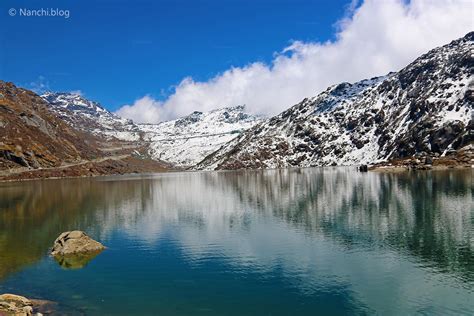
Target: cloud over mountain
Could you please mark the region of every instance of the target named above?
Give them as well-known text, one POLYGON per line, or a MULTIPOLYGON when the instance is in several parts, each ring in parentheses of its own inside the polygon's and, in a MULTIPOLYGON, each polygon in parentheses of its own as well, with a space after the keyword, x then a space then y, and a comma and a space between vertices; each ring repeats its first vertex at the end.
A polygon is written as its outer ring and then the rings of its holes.
POLYGON ((241 67, 233 67, 206 81, 198 82, 189 77, 184 79, 175 87, 175 91, 164 102, 145 96, 131 105, 126 105, 118 110, 117 114, 141 122, 156 122, 171 119, 188 114, 194 110, 207 111, 226 106, 246 104, 248 111, 254 114, 274 115, 296 103, 305 97, 317 94, 330 85, 345 81, 351 82, 400 69, 419 55, 430 49, 447 43, 466 34, 474 28, 472 17, 474 6, 472 2, 467 0, 414 0, 410 1, 398 0, 365 0, 361 4, 353 3, 348 14, 337 23, 336 40, 325 42, 306 42, 296 41, 276 54, 271 64, 257 62, 241 67))

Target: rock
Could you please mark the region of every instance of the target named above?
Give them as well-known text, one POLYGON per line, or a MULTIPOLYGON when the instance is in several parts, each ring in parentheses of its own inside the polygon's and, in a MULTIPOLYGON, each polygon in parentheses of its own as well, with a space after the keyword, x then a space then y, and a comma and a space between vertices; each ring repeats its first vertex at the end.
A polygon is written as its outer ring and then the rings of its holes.
POLYGON ((4 294, 0 296, 0 315, 28 316, 33 315, 33 303, 28 299, 22 296, 11 294, 4 294))
POLYGON ((431 165, 433 164, 433 160, 432 157, 427 156, 426 158, 425 156, 425 164, 427 165, 431 165))
POLYGON ((455 121, 446 123, 432 134, 430 139, 432 151, 435 152, 441 153, 447 149, 450 144, 454 142, 454 140, 460 136, 466 129, 463 123, 459 121, 455 121))
POLYGON ((358 168, 360 172, 367 172, 368 170, 368 166, 366 165, 360 165, 362 166, 358 166, 360 167, 358 168))
POLYGON ((53 301, 38 299, 30 299, 33 305, 33 308, 35 312, 35 316, 49 315, 53 314, 58 314, 58 303, 53 301))
POLYGON ((81 231, 71 231, 62 233, 55 241, 51 254, 54 256, 61 256, 74 255, 88 253, 99 253, 106 248, 100 243, 92 239, 88 235, 81 231))
POLYGON ((55 302, 45 300, 31 299, 22 296, 11 294, 2 294, 0 297, 0 316, 43 316, 43 313, 49 314, 53 314, 56 312, 56 308, 57 303, 55 302))
POLYGON ((431 165, 427 165, 419 164, 420 165, 416 165, 412 166, 412 170, 431 170, 432 168, 432 166, 431 165))
POLYGON ((0 157, 2 157, 8 160, 18 164, 24 167, 29 167, 29 165, 25 158, 24 158, 23 154, 14 152, 9 150, 1 150, 0 148, 0 157))

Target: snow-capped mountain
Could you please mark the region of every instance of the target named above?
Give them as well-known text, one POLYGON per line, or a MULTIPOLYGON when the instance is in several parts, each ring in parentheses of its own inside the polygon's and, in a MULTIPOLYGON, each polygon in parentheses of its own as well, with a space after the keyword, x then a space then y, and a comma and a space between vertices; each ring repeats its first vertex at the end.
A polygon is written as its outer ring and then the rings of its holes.
POLYGON ((216 150, 221 146, 235 138, 246 130, 263 121, 260 117, 249 115, 244 112, 245 106, 234 106, 206 112, 195 112, 185 117, 157 124, 139 124, 139 128, 144 134, 143 139, 149 142, 149 152, 151 157, 171 163, 177 166, 184 167, 193 166, 202 160, 208 155, 216 150))
POLYGON ((156 160, 161 160, 180 167, 188 167, 194 165, 245 130, 260 122, 261 118, 244 113, 245 106, 230 107, 207 112, 195 112, 185 117, 157 124, 135 124, 131 120, 122 118, 104 108, 98 103, 87 99, 78 94, 70 93, 49 93, 40 96, 49 104, 50 109, 58 116, 72 126, 95 135, 111 137, 124 141, 130 141, 136 143, 147 144, 149 155, 156 160))
POLYGON ((429 155, 442 155, 451 149, 456 150, 473 142, 474 76, 474 31, 464 37, 442 47, 431 50, 398 72, 352 84, 342 83, 331 87, 317 96, 305 99, 282 113, 259 124, 228 143, 197 165, 196 169, 226 169, 271 168, 298 166, 315 166, 368 164, 423 153, 429 155))
POLYGON ((108 111, 99 104, 72 93, 46 93, 41 97, 49 103, 49 108, 73 127, 94 134, 136 143, 147 144, 149 155, 155 159, 165 161, 180 167, 192 167, 199 169, 224 169, 269 168, 300 166, 350 165, 367 164, 420 154, 441 155, 472 143, 474 134, 472 114, 474 101, 474 32, 445 46, 432 50, 398 72, 354 83, 342 83, 329 88, 315 97, 307 98, 275 117, 266 119, 246 114, 244 106, 229 107, 205 113, 195 112, 185 117, 157 124, 135 124, 108 111))
POLYGON ((138 141, 140 138, 140 131, 136 125, 129 119, 122 118, 102 107, 99 103, 88 100, 79 94, 73 93, 57 93, 49 92, 40 96, 50 105, 50 109, 72 126, 93 134, 105 136, 109 138, 114 137, 120 140, 131 141, 138 141))

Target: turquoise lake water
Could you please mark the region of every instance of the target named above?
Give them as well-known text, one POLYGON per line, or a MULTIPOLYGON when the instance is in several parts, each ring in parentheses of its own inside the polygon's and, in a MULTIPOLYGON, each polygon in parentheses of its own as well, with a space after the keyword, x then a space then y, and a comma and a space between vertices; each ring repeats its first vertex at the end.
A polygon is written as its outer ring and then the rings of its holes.
POLYGON ((349 168, 309 168, 302 169, 236 172, 201 172, 35 181, 0 184, 0 293, 8 292, 58 302, 54 310, 57 315, 433 315, 474 315, 474 170, 459 170, 393 173, 359 173, 349 168), (48 254, 54 240, 61 232, 75 229, 83 230, 109 248, 83 266, 62 267, 48 254))

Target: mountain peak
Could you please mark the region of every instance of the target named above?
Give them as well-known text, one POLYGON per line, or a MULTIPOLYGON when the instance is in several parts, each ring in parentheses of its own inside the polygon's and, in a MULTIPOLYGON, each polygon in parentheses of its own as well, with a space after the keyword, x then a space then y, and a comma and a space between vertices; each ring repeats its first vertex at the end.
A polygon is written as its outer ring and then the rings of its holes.
POLYGON ((472 54, 474 32, 444 46, 436 48, 419 57, 400 71, 354 83, 343 83, 333 86, 316 96, 306 99, 280 114, 254 127, 222 147, 197 165, 196 169, 234 169, 294 167, 367 164, 419 155, 443 155, 451 150, 457 150, 473 143, 472 135, 469 131, 473 129, 472 112, 472 92, 474 61, 472 54))
POLYGON ((114 115, 103 107, 97 102, 91 101, 85 98, 78 93, 62 92, 48 92, 40 96, 45 100, 54 107, 59 107, 64 108, 73 112, 87 112, 89 115, 98 116, 102 113, 107 113, 110 115, 114 115))
POLYGON ((150 142, 150 153, 152 157, 169 162, 181 167, 193 166, 221 146, 255 125, 261 122, 261 118, 248 114, 244 112, 245 106, 239 105, 212 110, 207 112, 195 111, 184 117, 156 124, 140 124, 139 127, 144 133, 144 139, 150 142))
POLYGON ((78 93, 70 92, 47 92, 40 97, 46 101, 52 111, 70 125, 76 128, 98 135, 102 135, 108 137, 113 137, 124 140, 139 140, 139 135, 138 128, 131 120, 122 118, 104 108, 97 102, 89 100, 78 93))
POLYGON ((467 33, 463 38, 470 41, 474 41, 474 31, 470 31, 472 32, 467 33))

